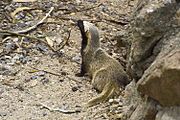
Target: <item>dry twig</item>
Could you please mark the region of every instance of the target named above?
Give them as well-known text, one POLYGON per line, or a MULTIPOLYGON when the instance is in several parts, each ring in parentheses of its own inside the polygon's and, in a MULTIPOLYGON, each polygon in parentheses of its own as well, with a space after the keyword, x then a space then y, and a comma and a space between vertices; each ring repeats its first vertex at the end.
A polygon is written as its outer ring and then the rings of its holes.
MULTIPOLYGON (((35 67, 29 66, 29 67, 38 71, 42 71, 49 74, 57 76, 62 77, 62 75, 54 72, 46 71, 48 70, 39 69, 35 67)), ((77 83, 78 83, 82 84, 83 83, 78 81, 78 80, 70 78, 69 76, 65 76, 67 77, 71 80, 77 83)))
POLYGON ((60 112, 65 114, 69 114, 81 112, 81 110, 79 109, 71 110, 67 110, 60 108, 52 108, 42 103, 39 104, 42 106, 42 107, 47 109, 51 112, 56 112, 54 111, 60 112))
POLYGON ((17 31, 14 33, 26 33, 32 30, 37 28, 40 24, 44 23, 44 22, 51 13, 53 11, 54 7, 51 7, 50 11, 46 14, 47 15, 36 24, 35 25, 23 30, 17 31))
MULTIPOLYGON (((4 30, 0 30, 0 33, 7 35, 11 35, 23 37, 30 38, 28 39, 39 41, 45 44, 54 52, 56 52, 56 50, 52 47, 45 41, 41 39, 31 36, 18 33, 10 31, 4 30)), ((0 44, 2 44, 1 42, 0 44)), ((5 42, 5 41, 4 40, 4 42, 5 42)))
POLYGON ((62 42, 62 43, 58 50, 55 51, 57 52, 62 49, 63 49, 66 44, 68 44, 69 38, 70 40, 71 32, 71 28, 68 33, 68 36, 66 40, 62 42))

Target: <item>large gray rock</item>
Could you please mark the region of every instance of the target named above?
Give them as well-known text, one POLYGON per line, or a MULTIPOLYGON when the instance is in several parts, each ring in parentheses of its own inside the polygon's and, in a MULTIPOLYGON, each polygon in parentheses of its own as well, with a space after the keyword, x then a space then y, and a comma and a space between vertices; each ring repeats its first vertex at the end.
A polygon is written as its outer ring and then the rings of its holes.
POLYGON ((128 63, 128 70, 130 70, 133 75, 133 76, 137 81, 142 76, 144 72, 156 58, 156 56, 160 53, 161 49, 161 46, 157 47, 160 42, 164 40, 164 36, 170 33, 173 33, 173 30, 176 29, 177 25, 173 26, 175 23, 174 17, 179 5, 175 0, 139 0, 139 3, 137 7, 137 11, 135 13, 134 22, 132 22, 132 28, 130 31, 132 32, 133 36, 131 48, 131 51, 128 63))
POLYGON ((158 60, 154 62, 153 63, 144 74, 142 78, 138 81, 138 91, 149 96, 158 101, 159 101, 159 103, 165 106, 180 105, 180 63, 180 48, 175 50, 174 50, 167 55, 158 60))
POLYGON ((170 105, 171 106, 175 106, 180 105, 180 42, 180 4, 179 0, 139 0, 134 16, 134 20, 131 24, 130 28, 129 33, 132 33, 130 53, 127 68, 127 72, 130 73, 137 83, 134 88, 132 88, 129 94, 135 93, 131 91, 137 91, 137 97, 132 97, 130 96, 128 101, 134 101, 129 103, 135 103, 133 111, 127 116, 128 120, 180 120, 178 116, 179 109, 171 109, 170 105), (157 109, 157 104, 162 105, 162 109, 157 109), (142 96, 138 96, 139 92, 140 92, 142 96), (155 100, 157 103, 152 102, 155 100), (167 106, 167 108, 164 107, 167 106))
POLYGON ((156 107, 156 103, 150 99, 151 100, 147 100, 140 103, 135 110, 129 119, 130 120, 154 120, 156 116, 157 111, 156 107))
POLYGON ((156 116, 155 120, 179 120, 180 118, 180 107, 171 107, 169 108, 163 108, 160 110, 159 111, 156 116))

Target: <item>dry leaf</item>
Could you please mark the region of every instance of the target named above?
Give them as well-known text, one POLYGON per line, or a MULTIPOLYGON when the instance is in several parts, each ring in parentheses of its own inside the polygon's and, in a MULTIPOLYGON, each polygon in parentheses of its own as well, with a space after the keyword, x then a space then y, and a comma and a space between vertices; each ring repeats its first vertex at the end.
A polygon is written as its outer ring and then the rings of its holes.
POLYGON ((25 7, 18 7, 20 8, 16 8, 16 10, 15 10, 11 13, 11 17, 14 19, 16 14, 21 11, 26 10, 31 10, 33 8, 25 7))
POLYGON ((48 44, 52 47, 53 45, 53 41, 48 37, 46 37, 46 40, 48 44))
POLYGON ((36 0, 13 0, 13 2, 34 2, 38 0, 36 0))

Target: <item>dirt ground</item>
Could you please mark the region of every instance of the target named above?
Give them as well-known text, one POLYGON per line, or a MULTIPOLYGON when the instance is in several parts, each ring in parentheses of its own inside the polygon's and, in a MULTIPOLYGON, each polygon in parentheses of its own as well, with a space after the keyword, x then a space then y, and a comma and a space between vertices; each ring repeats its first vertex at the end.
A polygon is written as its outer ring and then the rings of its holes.
POLYGON ((101 39, 102 47, 111 55, 119 60, 120 62, 125 61, 126 52, 124 48, 118 49, 116 45, 116 41, 114 38, 120 31, 126 29, 130 21, 130 17, 136 0, 87 0, 83 1, 79 0, 68 1, 64 0, 60 1, 56 0, 46 0, 30 3, 21 3, 0 1, 0 29, 3 30, 12 31, 16 32, 32 26, 42 19, 53 5, 54 9, 51 14, 47 19, 49 21, 38 26, 34 29, 22 34, 30 36, 34 36, 46 40, 50 39, 48 43, 50 46, 52 42, 54 48, 58 49, 67 38, 69 29, 71 29, 70 38, 63 48, 58 51, 58 55, 53 52, 48 45, 41 42, 34 41, 31 39, 17 35, 11 34, 0 34, 0 120, 93 120, 112 119, 109 115, 111 107, 110 103, 106 102, 87 109, 82 109, 82 105, 94 96, 98 94, 92 87, 88 77, 77 77, 75 74, 79 73, 81 60, 80 52, 81 36, 79 31, 75 24, 74 18, 75 20, 81 19, 92 20, 93 23, 98 26, 101 34, 100 39, 101 39), (21 10, 13 16, 10 14, 18 8, 26 7, 33 8, 30 10, 21 10), (68 18, 68 20, 62 20, 62 16, 68 18), (45 35, 46 39, 43 38, 45 35))

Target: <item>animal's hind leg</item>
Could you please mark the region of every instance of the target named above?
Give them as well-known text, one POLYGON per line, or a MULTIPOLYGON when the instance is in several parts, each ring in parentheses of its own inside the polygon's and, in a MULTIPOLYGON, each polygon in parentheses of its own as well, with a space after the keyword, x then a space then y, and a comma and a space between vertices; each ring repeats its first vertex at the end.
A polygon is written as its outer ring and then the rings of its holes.
POLYGON ((113 94, 114 94, 115 88, 112 83, 113 82, 108 81, 110 82, 106 84, 103 90, 103 91, 100 93, 101 94, 96 97, 88 101, 87 106, 88 107, 92 106, 98 103, 102 102, 106 100, 113 94))

